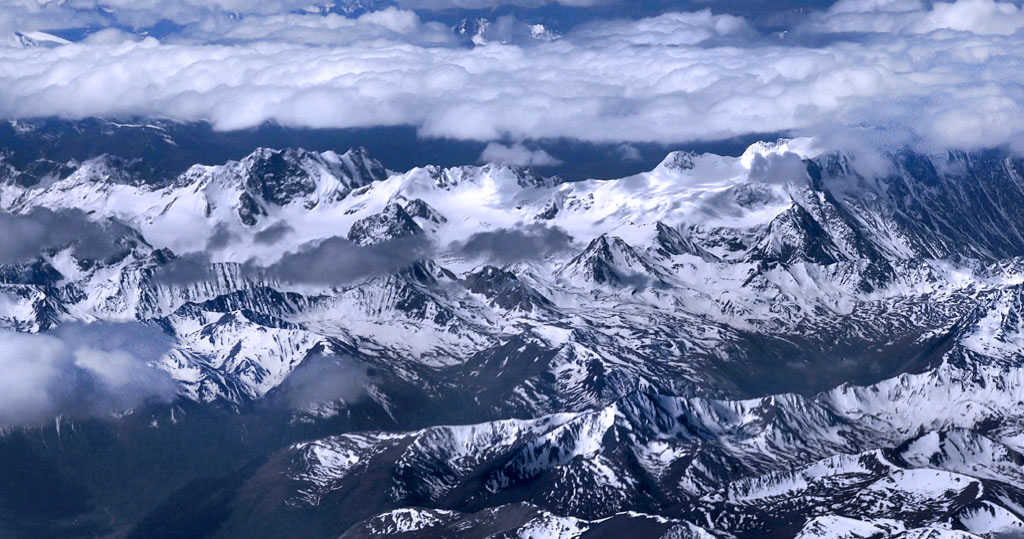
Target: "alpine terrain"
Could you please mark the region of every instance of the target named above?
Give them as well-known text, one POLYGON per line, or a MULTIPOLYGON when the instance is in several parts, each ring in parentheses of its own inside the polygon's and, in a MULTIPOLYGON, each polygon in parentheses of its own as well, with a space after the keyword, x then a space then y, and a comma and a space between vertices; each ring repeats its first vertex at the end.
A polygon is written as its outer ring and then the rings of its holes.
MULTIPOLYGON (((259 148, 238 159, 158 168, 142 153, 108 148, 88 159, 71 158, 44 144, 53 125, 19 122, 0 160, 0 334, 30 371, 53 386, 0 383, 4 398, 39 404, 49 413, 7 423, 0 433, 0 537, 375 537, 930 538, 999 538, 1024 536, 1024 162, 999 150, 925 154, 893 146, 874 159, 818 149, 811 138, 759 142, 737 156, 675 151, 650 171, 623 178, 570 181, 502 164, 390 170, 364 149, 259 148), (136 399, 94 397, 113 387, 133 389, 136 399), (87 381, 89 398, 75 393, 87 381)), ((107 138, 128 131, 171 154, 179 144, 166 122, 143 125, 107 124, 107 138)), ((467 25, 466 36, 484 47, 487 27, 467 25)), ((47 36, 24 34, 21 43, 44 43, 47 36)))

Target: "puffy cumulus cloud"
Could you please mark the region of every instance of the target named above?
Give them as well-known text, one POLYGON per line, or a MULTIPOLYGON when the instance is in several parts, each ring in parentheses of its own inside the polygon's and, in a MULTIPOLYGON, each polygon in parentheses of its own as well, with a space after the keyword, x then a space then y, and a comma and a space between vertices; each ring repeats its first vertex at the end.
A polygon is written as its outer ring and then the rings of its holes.
MULTIPOLYGON (((5 0, 0 8, 0 31, 5 32, 50 29, 96 27, 112 27, 147 28, 168 20, 179 25, 190 25, 215 21, 236 21, 255 16, 275 16, 293 13, 316 13, 337 3, 327 1, 297 0, 59 0, 5 0)), ((588 7, 614 3, 620 0, 371 0, 358 7, 383 8, 372 18, 386 19, 383 24, 401 23, 400 19, 403 15, 387 12, 388 3, 405 8, 423 10, 482 9, 506 5, 537 7, 552 4, 579 7, 588 7)))
POLYGON ((311 4, 305 0, 262 0, 255 2, 247 0, 11 0, 6 0, 0 10, 0 29, 11 30, 25 30, 113 26, 148 27, 167 20, 180 24, 189 24, 212 18, 246 15, 274 15, 302 9, 311 4))
POLYGON ((357 21, 376 25, 393 31, 398 33, 407 34, 419 30, 421 23, 420 18, 414 12, 392 8, 385 9, 366 13, 358 17, 357 21))
POLYGON ((139 324, 91 323, 69 323, 50 334, 26 334, 0 328, 0 337, 4 344, 0 349, 0 369, 4 374, 0 379, 0 425, 23 425, 34 424, 61 414, 77 417, 99 416, 121 412, 151 401, 169 401, 176 395, 176 386, 168 374, 149 366, 170 350, 171 342, 159 329, 139 324))
POLYGON ((753 37, 756 33, 745 19, 727 14, 713 14, 709 8, 701 11, 680 13, 667 13, 659 16, 635 20, 615 20, 594 22, 582 25, 573 30, 573 38, 579 41, 591 41, 598 42, 612 40, 616 42, 638 45, 672 46, 677 45, 694 45, 718 38, 738 38, 753 37))
POLYGON ((268 16, 252 16, 243 18, 223 17, 212 17, 188 26, 165 39, 169 43, 189 44, 202 43, 244 44, 248 43, 277 42, 306 45, 340 46, 381 42, 386 45, 392 42, 412 43, 420 45, 452 45, 456 43, 455 36, 448 26, 435 22, 423 22, 415 12, 392 7, 364 14, 356 18, 349 18, 336 14, 320 15, 287 14, 268 16))
POLYGON ((934 2, 929 5, 919 0, 840 0, 825 12, 814 15, 801 29, 805 31, 820 32, 869 32, 899 34, 922 34, 943 30, 986 35, 991 34, 1008 35, 1013 34, 1024 27, 1024 8, 1012 2, 991 0, 956 0, 952 2, 934 2))
POLYGON ((487 145, 480 155, 479 161, 485 163, 497 163, 518 166, 549 166, 561 164, 560 160, 556 159, 547 152, 541 149, 532 150, 521 143, 517 143, 510 146, 492 142, 487 145))
MULTIPOLYGON (((610 21, 581 25, 554 41, 522 45, 493 43, 471 48, 432 40, 430 26, 397 9, 356 19, 250 17, 223 27, 232 38, 215 37, 218 21, 184 30, 176 40, 74 44, 47 50, 0 50, 0 115, 18 117, 57 115, 70 117, 136 115, 208 120, 221 129, 247 128, 267 121, 310 127, 417 126, 422 135, 487 141, 567 137, 596 142, 675 142, 720 139, 751 133, 780 132, 817 135, 860 126, 901 132, 903 144, 968 147, 1002 145, 1023 139, 1024 125, 1006 120, 1024 112, 1024 32, 989 33, 972 23, 974 31, 890 32, 863 34, 848 40, 841 33, 810 47, 811 41, 757 37, 741 19, 708 11, 628 21, 610 21), (285 26, 306 24, 327 29, 318 38, 303 30, 290 38, 285 26), (332 36, 365 31, 366 40, 332 36), (344 25, 332 34, 330 24, 344 25)), ((1007 6, 987 0, 960 0, 949 5, 978 16, 954 16, 958 21, 985 20, 990 7, 1014 21, 1007 6)), ((875 16, 896 8, 880 0, 860 10, 841 6, 806 31, 834 32, 824 21, 831 15, 875 16)), ((945 4, 909 5, 900 16, 925 18, 944 13, 945 4)))
POLYGON ((106 28, 88 35, 81 42, 85 44, 102 45, 114 45, 125 42, 135 41, 139 41, 144 38, 136 34, 115 28, 106 28))

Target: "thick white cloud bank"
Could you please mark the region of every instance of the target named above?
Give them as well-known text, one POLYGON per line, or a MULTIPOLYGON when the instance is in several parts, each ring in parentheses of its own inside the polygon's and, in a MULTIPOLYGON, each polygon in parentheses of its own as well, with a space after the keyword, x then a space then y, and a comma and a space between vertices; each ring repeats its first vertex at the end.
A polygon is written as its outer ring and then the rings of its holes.
POLYGON ((456 42, 446 27, 422 20, 416 13, 393 8, 350 20, 336 15, 252 15, 240 18, 211 17, 189 25, 161 42, 107 32, 78 43, 47 49, 0 49, 0 115, 9 117, 60 116, 70 117, 144 115, 186 120, 208 120, 221 129, 245 128, 269 121, 308 127, 416 126, 424 136, 485 140, 567 137, 599 142, 678 142, 766 132, 819 135, 842 140, 858 133, 932 147, 1020 146, 1024 112, 1024 17, 1018 4, 986 0, 927 3, 904 0, 844 0, 830 9, 813 15, 787 36, 759 35, 741 18, 704 12, 670 14, 635 21, 604 21, 578 26, 558 40, 467 47, 456 42))
POLYGON ((928 5, 920 0, 840 0, 824 13, 815 15, 810 24, 810 28, 835 32, 872 32, 910 34, 924 34, 940 30, 946 30, 985 34, 1011 35, 1024 27, 1024 9, 1012 2, 998 2, 991 0, 957 0, 953 2, 936 2, 928 5))

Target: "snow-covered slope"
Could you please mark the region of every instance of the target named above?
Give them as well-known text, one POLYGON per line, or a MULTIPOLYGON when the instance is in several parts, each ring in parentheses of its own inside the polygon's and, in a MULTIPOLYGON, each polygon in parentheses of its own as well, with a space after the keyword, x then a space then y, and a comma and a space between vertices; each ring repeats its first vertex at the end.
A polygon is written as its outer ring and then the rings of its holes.
POLYGON ((286 427, 305 433, 258 468, 234 506, 238 513, 272 511, 354 537, 381 534, 421 536, 475 528, 519 536, 605 536, 634 526, 655 537, 702 537, 711 535, 832 537, 996 535, 1015 531, 1024 516, 1024 417, 1022 284, 1024 272, 1024 164, 994 152, 928 156, 895 150, 886 174, 866 174, 849 155, 814 153, 811 140, 756 144, 739 157, 674 152, 652 171, 621 179, 565 182, 509 166, 422 167, 396 174, 359 149, 340 153, 261 149, 225 165, 196 165, 169 181, 151 178, 117 155, 42 167, 33 181, 5 161, 0 208, 29 221, 40 210, 78 210, 105 233, 58 237, 32 256, 0 266, 0 327, 42 333, 72 321, 138 321, 162 329, 174 343, 155 364, 177 381, 182 401, 246 412, 288 404, 286 427), (345 368, 325 373, 316 365, 326 356, 345 368))

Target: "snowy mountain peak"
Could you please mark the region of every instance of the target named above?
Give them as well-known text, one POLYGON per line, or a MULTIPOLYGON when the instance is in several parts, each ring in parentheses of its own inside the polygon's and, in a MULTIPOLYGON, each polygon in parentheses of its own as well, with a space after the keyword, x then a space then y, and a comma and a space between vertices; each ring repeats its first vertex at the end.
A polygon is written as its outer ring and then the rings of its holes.
POLYGON ((720 260, 719 258, 696 243, 689 237, 684 235, 678 228, 669 226, 660 221, 655 223, 656 229, 656 248, 659 253, 664 256, 692 255, 698 257, 707 262, 715 262, 720 260))
POLYGON ((780 264, 787 265, 799 262, 810 262, 825 266, 836 263, 842 259, 843 255, 822 226, 814 219, 812 215, 799 204, 793 206, 776 217, 769 223, 766 233, 748 255, 748 260, 769 265, 780 264))
POLYGON ((17 48, 52 48, 70 44, 70 41, 55 35, 38 31, 32 31, 28 32, 14 32, 7 40, 7 46, 17 48))
POLYGON ((757 146, 745 158, 678 152, 652 171, 620 179, 560 182, 507 166, 424 167, 389 175, 361 149, 343 153, 261 149, 220 166, 193 166, 171 183, 147 181, 131 161, 105 155, 26 183, 12 160, 0 190, 6 220, 37 231, 43 216, 79 207, 81 222, 70 235, 40 235, 43 249, 0 250, 0 323, 6 331, 59 333, 63 326, 95 321, 142 322, 167 334, 170 349, 152 361, 174 381, 181 397, 170 407, 141 408, 117 421, 158 441, 198 422, 239 421, 251 436, 251 412, 266 410, 272 438, 290 442, 226 494, 245 520, 271 506, 331 533, 423 526, 423 535, 497 515, 519 522, 571 514, 562 524, 616 536, 615 519, 683 537, 722 531, 747 539, 781 528, 808 536, 857 529, 881 537, 957 526, 984 538, 1021 520, 1024 375, 1020 368, 1024 329, 1024 231, 1021 163, 997 154, 973 153, 955 159, 894 152, 891 171, 878 176, 800 156, 789 142, 757 146), (468 498, 484 513, 456 514, 451 504, 468 498), (291 478, 266 490, 263 480, 291 478))
POLYGON ((486 266, 466 276, 464 280, 467 287, 471 292, 485 296, 494 306, 508 310, 516 309, 527 312, 531 312, 537 309, 553 307, 551 301, 518 277, 515 273, 492 266, 486 266))
POLYGON ((351 241, 364 246, 378 244, 390 240, 409 237, 422 234, 423 230, 419 226, 403 207, 396 203, 390 203, 379 213, 366 217, 355 222, 350 229, 348 237, 351 241))
POLYGON ((340 156, 333 152, 316 153, 297 149, 275 150, 259 148, 240 162, 243 171, 243 180, 248 192, 258 195, 267 202, 281 206, 289 204, 294 200, 319 192, 319 199, 325 202, 337 201, 353 189, 384 179, 386 172, 380 164, 368 156, 365 149, 353 149, 340 156))
POLYGON ((681 171, 692 170, 696 165, 696 160, 700 156, 694 152, 682 151, 676 151, 668 154, 664 160, 658 166, 658 168, 676 172, 681 171))
MULTIPOLYGON (((540 176, 530 169, 503 164, 487 164, 480 166, 465 166, 449 168, 444 168, 433 166, 422 169, 435 183, 438 188, 449 190, 464 184, 490 185, 497 189, 508 190, 513 188, 542 187, 550 187, 558 183, 559 179, 540 176)), ((413 175, 416 171, 409 174, 413 175)))
POLYGON ((558 275, 572 281, 617 286, 631 286, 644 287, 665 277, 665 272, 644 255, 638 252, 621 238, 602 234, 591 241, 583 251, 558 270, 558 275))
POLYGON ((1021 360, 1024 348, 1024 289, 1019 285, 1013 285, 993 295, 984 305, 979 307, 966 325, 962 342, 965 347, 979 354, 1011 363, 1021 360))
POLYGON ((411 217, 423 220, 424 222, 436 225, 443 225, 449 220, 438 211, 421 199, 415 199, 408 202, 404 209, 411 217))

